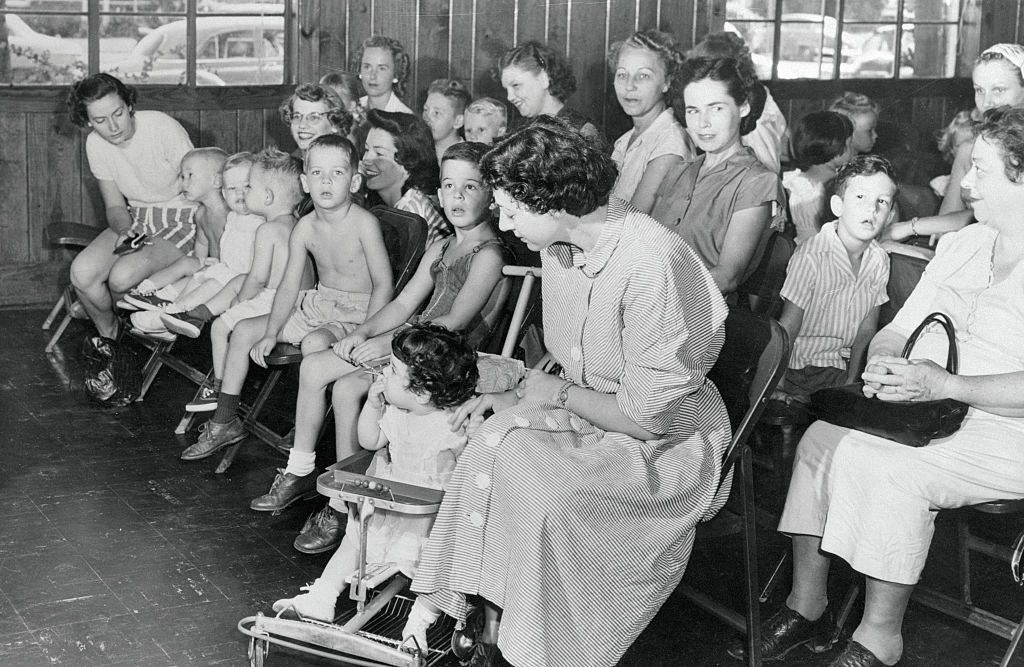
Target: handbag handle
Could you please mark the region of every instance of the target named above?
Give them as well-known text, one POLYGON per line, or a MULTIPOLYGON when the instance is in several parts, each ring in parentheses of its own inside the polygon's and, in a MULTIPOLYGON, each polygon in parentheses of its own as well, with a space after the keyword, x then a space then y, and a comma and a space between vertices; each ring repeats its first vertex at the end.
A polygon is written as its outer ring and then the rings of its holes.
POLYGON ((900 356, 907 360, 919 336, 928 325, 934 322, 940 324, 945 331, 948 341, 946 368, 948 372, 954 375, 958 373, 958 354, 957 343, 952 322, 946 314, 941 312, 935 312, 930 314, 917 326, 908 339, 900 356))

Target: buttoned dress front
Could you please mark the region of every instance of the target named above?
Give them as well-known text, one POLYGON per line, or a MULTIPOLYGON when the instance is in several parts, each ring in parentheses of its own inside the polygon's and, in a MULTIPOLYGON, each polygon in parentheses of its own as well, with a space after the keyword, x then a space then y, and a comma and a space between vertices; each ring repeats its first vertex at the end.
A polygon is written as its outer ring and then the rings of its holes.
POLYGON ((612 197, 600 239, 590 252, 559 243, 542 253, 545 343, 562 368, 562 376, 578 385, 616 396, 618 408, 638 425, 663 437, 647 441, 604 430, 552 402, 523 402, 488 419, 472 439, 458 462, 412 587, 457 619, 465 616, 465 595, 480 595, 503 609, 498 644, 507 660, 518 667, 590 667, 615 664, 680 581, 691 550, 695 525, 718 510, 727 491, 718 489, 722 460, 731 432, 720 395, 705 375, 716 361, 724 338, 725 304, 713 280, 696 255, 680 238, 625 202, 612 197))

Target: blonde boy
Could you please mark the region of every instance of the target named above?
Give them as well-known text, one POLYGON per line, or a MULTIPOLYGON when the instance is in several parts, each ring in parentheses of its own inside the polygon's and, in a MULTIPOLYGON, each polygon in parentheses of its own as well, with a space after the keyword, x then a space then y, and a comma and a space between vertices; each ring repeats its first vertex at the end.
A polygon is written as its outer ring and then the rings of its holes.
MULTIPOLYGON (((343 337, 392 298, 393 287, 390 264, 378 221, 371 214, 352 202, 351 194, 360 186, 355 150, 347 138, 329 133, 314 140, 305 154, 305 172, 301 174, 302 187, 311 197, 315 209, 297 223, 289 239, 289 258, 269 315, 245 320, 237 326, 230 340, 224 377, 215 413, 198 441, 181 455, 186 460, 203 458, 245 437, 245 431, 237 414, 240 393, 248 368, 249 357, 260 366, 266 367, 265 358, 279 341, 300 345, 303 354, 324 350, 343 337), (302 279, 307 269, 307 253, 313 256, 320 280, 316 289, 301 291, 302 279)), ((252 208, 251 197, 260 198, 250 189, 247 204, 252 208)))
POLYGON ((507 128, 507 110, 505 105, 497 99, 489 97, 484 97, 473 101, 465 111, 463 128, 466 141, 474 141, 492 145, 496 139, 504 135, 507 128))

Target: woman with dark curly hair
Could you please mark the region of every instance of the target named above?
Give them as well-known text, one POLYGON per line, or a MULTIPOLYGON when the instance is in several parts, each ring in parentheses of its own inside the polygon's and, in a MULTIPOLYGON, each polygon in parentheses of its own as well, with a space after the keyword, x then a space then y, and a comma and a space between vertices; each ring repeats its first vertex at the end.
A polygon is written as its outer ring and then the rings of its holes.
MULTIPOLYGON (((390 362, 369 389, 369 394, 359 417, 358 430, 359 444, 365 449, 378 452, 365 474, 379 478, 438 489, 445 488, 465 443, 463 438, 451 431, 448 421, 454 408, 473 396, 478 375, 476 355, 461 334, 430 324, 416 324, 395 334, 390 362)), ((302 594, 275 602, 272 609, 279 612, 290 607, 304 617, 332 623, 337 599, 346 586, 346 578, 359 566, 361 525, 357 514, 350 511, 344 538, 319 577, 302 594)), ((406 576, 412 576, 434 519, 431 515, 416 516, 379 510, 367 522, 367 563, 396 563, 406 576)))
POLYGON ((67 99, 72 121, 78 126, 92 129, 85 141, 86 154, 105 206, 108 226, 72 261, 70 277, 80 301, 101 337, 115 339, 118 333, 118 321, 112 309, 117 299, 144 279, 191 251, 196 233, 194 220, 195 206, 180 195, 179 168, 181 160, 194 147, 186 131, 175 119, 159 111, 135 111, 137 91, 109 74, 101 73, 87 77, 71 86, 67 99), (146 235, 148 244, 128 254, 114 253, 130 234, 146 235))
POLYGON ((422 119, 411 114, 382 111, 374 109, 366 115, 370 128, 365 141, 365 151, 358 170, 364 175, 366 187, 377 194, 385 205, 416 213, 426 220, 428 227, 427 245, 451 234, 448 223, 429 199, 426 193, 435 192, 439 185, 439 166, 430 129, 422 119))
POLYGON ((561 370, 559 376, 531 370, 513 391, 477 396, 455 412, 453 428, 465 427, 470 441, 453 475, 412 586, 420 594, 403 634, 416 637, 440 610, 463 620, 468 597, 485 601, 483 630, 456 643, 462 658, 477 666, 499 664, 502 656, 517 667, 593 667, 614 665, 680 581, 688 559, 697 522, 712 515, 725 500, 715 493, 731 429, 718 390, 706 377, 723 343, 726 305, 706 268, 680 238, 611 193, 616 176, 615 163, 588 140, 555 119, 544 117, 502 141, 484 157, 482 171, 501 209, 500 226, 542 253, 545 343, 561 370))
POLYGON ((678 163, 669 170, 657 190, 651 216, 678 234, 700 255, 724 295, 733 292, 754 269, 771 230, 785 228, 785 195, 778 175, 763 165, 750 148, 742 145, 741 137, 755 128, 758 110, 750 103, 761 84, 733 58, 709 59, 695 58, 684 62, 672 84, 673 104, 676 116, 685 127, 691 139, 704 154, 691 161, 678 163))
POLYGON ((696 152, 667 102, 666 94, 682 60, 671 35, 651 30, 638 32, 623 41, 613 44, 608 54, 607 62, 613 73, 615 92, 622 109, 633 120, 633 130, 624 134, 615 142, 612 157, 620 172, 613 191, 615 195, 630 202, 645 213, 649 213, 653 204, 654 194, 669 168, 681 160, 692 159, 696 152))
POLYGON ((374 35, 361 42, 355 58, 355 67, 366 94, 358 102, 365 111, 376 109, 390 112, 413 113, 412 109, 403 103, 399 96, 403 95, 410 69, 410 59, 400 41, 381 35, 374 35))
POLYGON ((577 84, 570 64, 561 53, 539 42, 531 40, 506 51, 499 60, 500 82, 507 92, 507 98, 523 117, 531 119, 543 114, 557 117, 565 122, 579 133, 604 145, 605 139, 594 123, 578 112, 566 106, 565 101, 576 90, 577 84))

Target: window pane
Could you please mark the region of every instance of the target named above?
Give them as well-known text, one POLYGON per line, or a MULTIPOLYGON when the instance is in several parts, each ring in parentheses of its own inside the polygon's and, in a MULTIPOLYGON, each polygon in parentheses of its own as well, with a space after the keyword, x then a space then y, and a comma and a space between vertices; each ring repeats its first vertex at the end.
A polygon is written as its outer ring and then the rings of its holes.
POLYGON ((284 38, 284 16, 240 16, 236 17, 197 17, 197 81, 199 85, 228 85, 279 84, 283 82, 284 38))
POLYGON ((843 62, 841 66, 842 77, 857 78, 889 78, 893 76, 894 60, 893 53, 895 41, 895 24, 844 24, 844 37, 843 62))
POLYGON ((750 50, 752 60, 756 68, 757 76, 762 79, 769 79, 771 75, 771 70, 774 36, 774 24, 770 22, 736 22, 726 22, 724 27, 726 31, 736 33, 742 37, 750 50))
POLYGON ((139 16, 104 16, 101 20, 100 49, 100 69, 116 76, 128 83, 185 84, 185 51, 186 45, 185 20, 173 17, 139 16))
POLYGON ((728 0, 726 4, 726 20, 735 19, 757 20, 758 19, 773 19, 775 14, 775 0, 728 0))
POLYGON ((798 19, 811 18, 820 22, 822 16, 829 15, 834 17, 836 10, 836 2, 828 0, 783 0, 782 5, 783 20, 789 20, 793 17, 787 17, 786 14, 799 14, 798 19))
POLYGON ((9 13, 4 16, 8 39, 8 50, 10 61, 10 84, 64 84, 83 77, 87 69, 86 19, 82 16, 62 15, 18 15, 9 13))
POLYGON ((816 22, 783 23, 781 27, 778 72, 778 78, 783 79, 806 78, 832 78, 835 53, 835 39, 836 23, 834 18, 818 16, 816 22))
POLYGON ((284 14, 284 4, 282 0, 199 0, 197 9, 200 14, 205 13, 258 14, 264 15, 273 14, 284 14))
MULTIPOLYGON (((960 0, 904 0, 904 13, 903 20, 908 21, 958 21, 961 2, 960 0)), ((891 4, 895 4, 895 0, 890 0, 891 4)))
POLYGON ((955 76, 957 55, 957 28, 955 24, 906 24, 903 29, 903 40, 901 46, 901 77, 945 78, 955 76))

